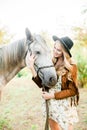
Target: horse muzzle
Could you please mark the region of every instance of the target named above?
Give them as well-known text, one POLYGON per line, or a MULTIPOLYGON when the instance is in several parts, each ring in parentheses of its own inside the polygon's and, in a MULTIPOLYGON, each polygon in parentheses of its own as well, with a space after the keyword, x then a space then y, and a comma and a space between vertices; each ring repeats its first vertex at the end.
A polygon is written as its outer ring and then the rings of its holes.
POLYGON ((51 77, 47 77, 47 79, 43 81, 46 81, 44 82, 45 86, 48 86, 46 87, 51 88, 55 86, 57 82, 57 76, 49 76, 51 77))
POLYGON ((53 65, 46 66, 38 67, 35 63, 35 67, 37 68, 37 73, 41 79, 42 80, 42 84, 45 86, 49 87, 50 88, 56 85, 57 81, 57 77, 55 69, 53 65))
POLYGON ((40 77, 42 81, 42 84, 47 87, 50 88, 54 87, 56 85, 57 81, 57 76, 55 75, 47 75, 47 73, 42 77, 40 77))

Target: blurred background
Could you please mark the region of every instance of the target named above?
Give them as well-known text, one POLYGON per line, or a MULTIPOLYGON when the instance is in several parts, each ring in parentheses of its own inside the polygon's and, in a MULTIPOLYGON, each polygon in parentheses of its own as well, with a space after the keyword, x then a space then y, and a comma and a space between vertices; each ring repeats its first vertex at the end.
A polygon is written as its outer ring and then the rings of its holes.
MULTIPOLYGON (((42 35, 47 41, 48 44, 49 42, 50 47, 53 47, 52 35, 57 35, 58 37, 69 36, 74 42, 74 46, 71 51, 73 56, 77 63, 78 69, 78 85, 80 89, 81 87, 82 97, 83 98, 85 99, 81 99, 82 106, 79 107, 81 113, 80 117, 81 119, 79 124, 78 125, 78 129, 76 125, 76 130, 86 130, 87 128, 87 115, 86 111, 87 101, 85 98, 87 99, 86 93, 84 94, 83 92, 87 92, 87 0, 0 0, 0 45, 4 44, 8 44, 16 40, 17 40, 21 39, 25 37, 25 28, 28 27, 32 34, 34 33, 38 33, 42 35), (84 112, 83 114, 83 110, 84 108, 84 112), (84 88, 85 91, 83 91, 84 88)), ((18 78, 20 77, 22 78, 21 82, 20 79, 19 79, 16 85, 21 86, 19 90, 15 86, 16 90, 12 89, 12 90, 8 88, 5 93, 8 96, 2 100, 5 102, 1 104, 0 111, 3 118, 1 119, 0 117, 0 130, 4 130, 3 125, 7 127, 5 128, 5 130, 10 130, 11 129, 6 126, 8 126, 8 122, 11 121, 11 125, 13 120, 14 120, 13 127, 14 125, 14 130, 22 130, 21 128, 24 127, 23 129, 24 130, 28 130, 28 127, 25 127, 26 125, 25 118, 26 110, 24 111, 24 108, 30 109, 31 111, 30 104, 28 107, 28 103, 32 101, 32 91, 31 94, 31 99, 29 96, 29 102, 25 105, 28 99, 23 99, 23 110, 19 106, 19 110, 20 110, 25 112, 25 113, 22 113, 23 119, 19 127, 17 128, 15 127, 19 124, 15 125, 16 119, 18 124, 20 121, 18 122, 18 118, 21 116, 19 115, 15 115, 19 117, 13 118, 12 115, 11 110, 16 106, 14 106, 16 102, 17 105, 17 100, 15 101, 11 94, 12 94, 14 90, 14 97, 18 96, 17 98, 19 99, 18 104, 20 101, 19 95, 22 99, 25 93, 25 89, 22 83, 26 83, 26 81, 23 77, 28 77, 27 80, 27 84, 30 76, 31 78, 31 75, 27 69, 25 68, 18 73, 16 77, 18 78), (12 105, 10 101, 9 103, 9 98, 11 102, 12 100, 12 105), (24 94, 22 97, 21 93, 24 94), (13 102, 15 102, 14 104, 13 106, 13 102), (2 113, 3 111, 4 109, 4 113, 2 113), (8 105, 10 106, 5 106, 8 105)), ((38 121, 36 121, 36 125, 31 123, 32 124, 31 129, 29 127, 29 130, 39 130, 39 124, 37 128, 37 122, 42 123, 38 121)), ((30 92, 30 88, 27 87, 26 92, 27 93, 26 97, 28 98, 28 88, 30 92)), ((37 107, 34 108, 39 112, 37 107)), ((13 87, 15 83, 12 82, 13 87)), ((28 86, 30 85, 26 84, 24 85, 28 86)), ((30 120, 29 118, 28 122, 28 124, 30 120)), ((41 130, 42 126, 41 125, 40 130, 41 130)), ((35 92, 37 91, 35 88, 35 92)), ((16 113, 18 109, 17 109, 15 113, 16 113)), ((33 114, 36 114, 36 110, 35 113, 33 114)), ((33 121, 35 124, 34 120, 33 121)))

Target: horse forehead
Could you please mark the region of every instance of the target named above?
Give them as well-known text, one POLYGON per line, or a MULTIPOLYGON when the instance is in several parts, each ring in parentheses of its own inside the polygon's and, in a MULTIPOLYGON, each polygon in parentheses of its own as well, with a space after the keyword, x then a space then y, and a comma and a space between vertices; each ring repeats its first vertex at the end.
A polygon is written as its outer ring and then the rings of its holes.
POLYGON ((31 45, 31 47, 33 50, 34 51, 44 51, 48 53, 50 50, 46 44, 46 43, 43 42, 43 43, 36 41, 32 43, 34 44, 31 45))

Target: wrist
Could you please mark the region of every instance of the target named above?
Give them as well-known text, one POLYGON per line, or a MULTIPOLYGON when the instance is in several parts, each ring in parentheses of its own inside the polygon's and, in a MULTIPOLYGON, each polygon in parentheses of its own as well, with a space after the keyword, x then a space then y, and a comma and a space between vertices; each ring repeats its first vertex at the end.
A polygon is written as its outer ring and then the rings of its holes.
POLYGON ((30 69, 33 70, 34 70, 34 66, 30 66, 30 69))
POLYGON ((37 72, 36 72, 34 67, 33 66, 29 69, 31 69, 32 74, 34 78, 37 76, 37 72))

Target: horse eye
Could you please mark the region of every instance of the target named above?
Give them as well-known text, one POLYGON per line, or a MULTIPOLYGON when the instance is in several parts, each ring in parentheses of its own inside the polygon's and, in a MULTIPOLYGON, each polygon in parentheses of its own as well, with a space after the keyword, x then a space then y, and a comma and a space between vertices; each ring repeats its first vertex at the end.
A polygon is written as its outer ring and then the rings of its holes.
POLYGON ((37 51, 36 54, 40 54, 40 51, 37 51))

